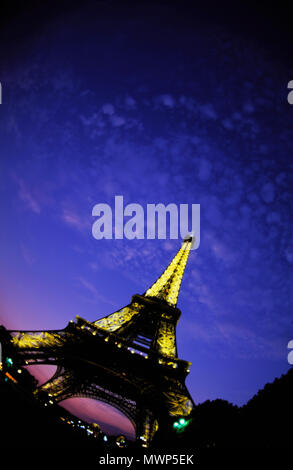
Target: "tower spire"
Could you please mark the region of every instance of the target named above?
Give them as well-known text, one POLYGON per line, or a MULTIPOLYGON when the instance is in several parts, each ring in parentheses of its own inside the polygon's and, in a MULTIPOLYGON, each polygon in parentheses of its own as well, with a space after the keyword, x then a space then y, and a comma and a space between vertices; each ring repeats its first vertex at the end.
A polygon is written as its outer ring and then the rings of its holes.
MULTIPOLYGON (((170 307, 176 307, 179 292, 182 279, 189 254, 194 242, 194 236, 186 236, 180 249, 166 269, 163 273, 147 291, 140 297, 154 298, 164 300, 170 307)), ((115 312, 94 322, 94 325, 112 332, 116 331, 129 322, 142 311, 142 304, 135 301, 115 312)))
POLYGON ((189 254, 194 242, 194 237, 190 236, 186 236, 180 249, 166 269, 150 288, 144 294, 145 297, 155 297, 166 301, 170 306, 176 307, 179 292, 182 279, 189 254))

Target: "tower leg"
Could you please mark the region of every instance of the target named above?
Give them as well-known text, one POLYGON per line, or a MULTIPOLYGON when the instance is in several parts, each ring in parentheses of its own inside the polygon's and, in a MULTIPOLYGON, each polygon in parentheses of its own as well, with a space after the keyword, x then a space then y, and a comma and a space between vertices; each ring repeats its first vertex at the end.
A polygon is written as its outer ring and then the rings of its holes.
POLYGON ((158 429, 158 422, 155 418, 153 414, 150 410, 143 410, 138 414, 137 425, 137 441, 140 442, 143 447, 149 447, 150 444, 155 434, 158 429))

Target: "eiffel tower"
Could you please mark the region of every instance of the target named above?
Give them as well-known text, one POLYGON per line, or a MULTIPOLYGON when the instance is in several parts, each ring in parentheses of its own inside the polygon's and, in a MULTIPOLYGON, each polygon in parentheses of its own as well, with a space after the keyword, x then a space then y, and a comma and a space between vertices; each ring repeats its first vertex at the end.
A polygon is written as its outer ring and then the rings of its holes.
POLYGON ((143 295, 133 295, 129 304, 117 311, 94 322, 90 322, 78 316, 75 321, 71 320, 63 330, 33 331, 9 331, 10 345, 17 356, 18 365, 57 365, 56 372, 47 382, 37 387, 34 392, 43 405, 49 406, 72 397, 87 397, 101 401, 113 406, 124 413, 133 424, 136 430, 136 439, 143 447, 148 447, 158 427, 167 431, 171 429, 175 419, 189 416, 194 406, 193 401, 185 385, 185 379, 189 372, 190 363, 178 358, 176 342, 176 325, 182 312, 176 307, 182 278, 190 250, 194 241, 192 237, 186 236, 178 252, 164 272, 143 295))

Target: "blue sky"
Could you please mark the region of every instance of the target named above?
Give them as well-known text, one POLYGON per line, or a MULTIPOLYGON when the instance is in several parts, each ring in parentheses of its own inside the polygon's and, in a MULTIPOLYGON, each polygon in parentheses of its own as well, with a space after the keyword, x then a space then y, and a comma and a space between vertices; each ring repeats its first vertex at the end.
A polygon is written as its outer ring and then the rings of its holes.
POLYGON ((93 205, 103 202, 113 206, 115 195, 123 195, 125 203, 201 204, 201 245, 190 255, 177 306, 182 310, 177 340, 180 357, 193 363, 187 384, 196 403, 208 399, 223 398, 240 405, 244 403, 265 384, 288 370, 287 343, 293 337, 292 318, 292 280, 293 258, 292 220, 292 131, 293 107, 287 103, 287 83, 293 76, 287 63, 274 49, 248 34, 236 31, 220 21, 208 23, 207 19, 176 17, 167 5, 142 7, 121 16, 112 4, 99 11, 89 4, 84 9, 61 12, 20 40, 7 34, 7 49, 1 76, 4 99, 0 109, 1 175, 1 320, 8 328, 23 329, 63 328, 76 314, 93 321, 128 303, 132 294, 144 292, 162 272, 180 247, 180 240, 95 240, 91 235, 93 205))

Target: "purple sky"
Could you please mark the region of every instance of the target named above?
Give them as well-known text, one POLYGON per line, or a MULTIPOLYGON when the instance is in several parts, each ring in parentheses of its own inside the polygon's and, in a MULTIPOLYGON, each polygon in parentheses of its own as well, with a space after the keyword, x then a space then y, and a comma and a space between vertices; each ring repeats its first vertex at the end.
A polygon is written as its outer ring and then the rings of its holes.
POLYGON ((0 322, 12 329, 62 329, 76 314, 93 321, 127 304, 134 293, 143 293, 163 271, 181 245, 177 240, 95 240, 91 233, 93 205, 100 202, 113 205, 115 195, 123 195, 126 203, 201 203, 201 246, 190 255, 178 302, 182 314, 177 331, 179 357, 193 362, 187 384, 195 402, 220 398, 242 405, 265 384, 288 370, 287 343, 293 338, 292 317, 292 280, 293 258, 292 220, 292 129, 293 107, 288 104, 286 87, 293 74, 286 60, 285 50, 272 41, 263 42, 253 30, 237 30, 222 19, 210 21, 203 15, 177 17, 171 6, 145 6, 121 12, 114 4, 92 8, 89 1, 82 10, 61 11, 27 29, 17 18, 3 34, 1 79, 4 103, 0 106, 1 190, 1 301, 0 322))

